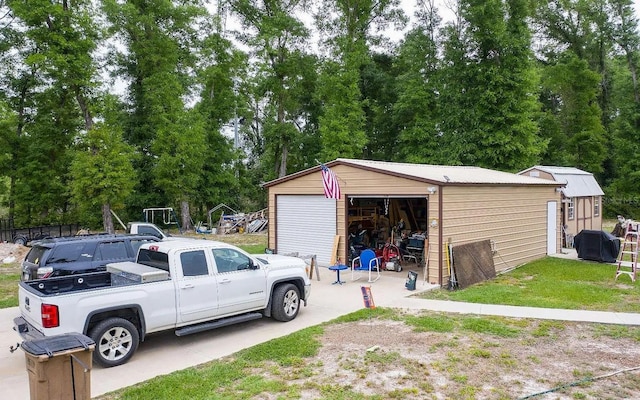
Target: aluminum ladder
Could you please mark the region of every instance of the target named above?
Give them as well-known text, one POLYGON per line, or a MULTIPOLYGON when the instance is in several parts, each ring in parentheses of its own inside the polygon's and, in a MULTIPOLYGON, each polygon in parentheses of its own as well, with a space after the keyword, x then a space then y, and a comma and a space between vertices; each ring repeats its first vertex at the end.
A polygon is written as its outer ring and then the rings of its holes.
POLYGON ((636 230, 632 230, 630 224, 626 230, 624 239, 621 246, 617 261, 617 267, 615 279, 624 274, 629 275, 632 281, 635 282, 637 270, 638 256, 638 248, 639 232, 636 230))

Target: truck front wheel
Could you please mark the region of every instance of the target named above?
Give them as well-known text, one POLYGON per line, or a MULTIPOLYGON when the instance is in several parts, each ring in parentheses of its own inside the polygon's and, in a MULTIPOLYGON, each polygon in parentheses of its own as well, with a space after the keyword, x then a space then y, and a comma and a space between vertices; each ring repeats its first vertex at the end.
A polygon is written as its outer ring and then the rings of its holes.
POLYGON ((273 293, 272 304, 272 312, 271 314, 274 319, 285 322, 293 320, 298 315, 300 304, 300 296, 298 288, 292 284, 283 284, 276 287, 273 293))
POLYGON ((99 323, 91 330, 90 337, 95 341, 96 345, 93 355, 93 361, 104 367, 111 367, 120 365, 126 363, 133 355, 138 347, 139 339, 139 334, 137 328, 128 320, 121 318, 109 318, 99 323))

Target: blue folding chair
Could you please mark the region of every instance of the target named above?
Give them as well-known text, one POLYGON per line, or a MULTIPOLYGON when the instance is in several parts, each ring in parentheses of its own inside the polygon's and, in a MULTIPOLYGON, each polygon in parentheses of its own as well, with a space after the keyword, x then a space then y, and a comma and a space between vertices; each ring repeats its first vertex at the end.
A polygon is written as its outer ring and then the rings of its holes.
POLYGON ((369 249, 361 251, 360 256, 353 259, 351 267, 352 271, 352 281, 359 280, 363 271, 368 271, 368 282, 371 283, 377 281, 380 277, 380 261, 373 250, 369 249), (375 280, 373 273, 374 269, 376 273, 375 280))

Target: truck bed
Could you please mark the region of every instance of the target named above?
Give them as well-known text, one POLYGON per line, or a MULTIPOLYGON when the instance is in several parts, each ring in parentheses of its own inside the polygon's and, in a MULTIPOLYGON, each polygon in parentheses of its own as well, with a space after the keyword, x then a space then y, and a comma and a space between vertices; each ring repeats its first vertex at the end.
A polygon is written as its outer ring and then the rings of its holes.
POLYGON ((83 290, 102 288, 112 286, 111 279, 111 273, 107 272, 90 273, 57 277, 45 279, 34 280, 20 283, 30 291, 43 296, 48 296, 68 293, 83 290))
POLYGON ((155 268, 130 262, 107 264, 107 271, 64 276, 25 282, 20 283, 25 285, 29 291, 44 296, 48 296, 72 293, 72 292, 121 286, 141 284, 160 281, 169 279, 168 272, 155 268))

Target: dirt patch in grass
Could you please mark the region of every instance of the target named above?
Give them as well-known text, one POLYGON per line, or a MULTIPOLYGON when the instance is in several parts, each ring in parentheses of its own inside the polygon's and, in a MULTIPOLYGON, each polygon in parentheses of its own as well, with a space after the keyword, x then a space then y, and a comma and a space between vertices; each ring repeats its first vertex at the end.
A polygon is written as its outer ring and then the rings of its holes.
MULTIPOLYGON (((449 332, 418 331, 401 321, 376 320, 329 325, 320 339, 322 347, 318 355, 307 363, 314 366, 312 376, 295 382, 301 386, 302 399, 326 398, 320 389, 329 385, 360 395, 389 399, 519 399, 562 386, 565 388, 529 398, 544 399, 621 399, 640 398, 640 370, 629 371, 598 379, 593 378, 631 368, 640 367, 640 334, 636 328, 616 327, 590 324, 524 320, 493 319, 491 323, 513 327, 513 333, 506 336, 453 329, 449 332)), ((280 373, 284 376, 296 376, 296 367, 280 373)))
POLYGON ((0 273, 18 273, 20 269, 20 262, 24 259, 30 248, 25 246, 20 245, 11 243, 0 243, 0 273))
POLYGON ((191 232, 183 234, 183 236, 198 238, 202 239, 213 240, 231 244, 237 246, 241 246, 262 245, 266 247, 267 241, 267 232, 257 233, 245 233, 241 234, 237 233, 231 234, 198 234, 191 232))

